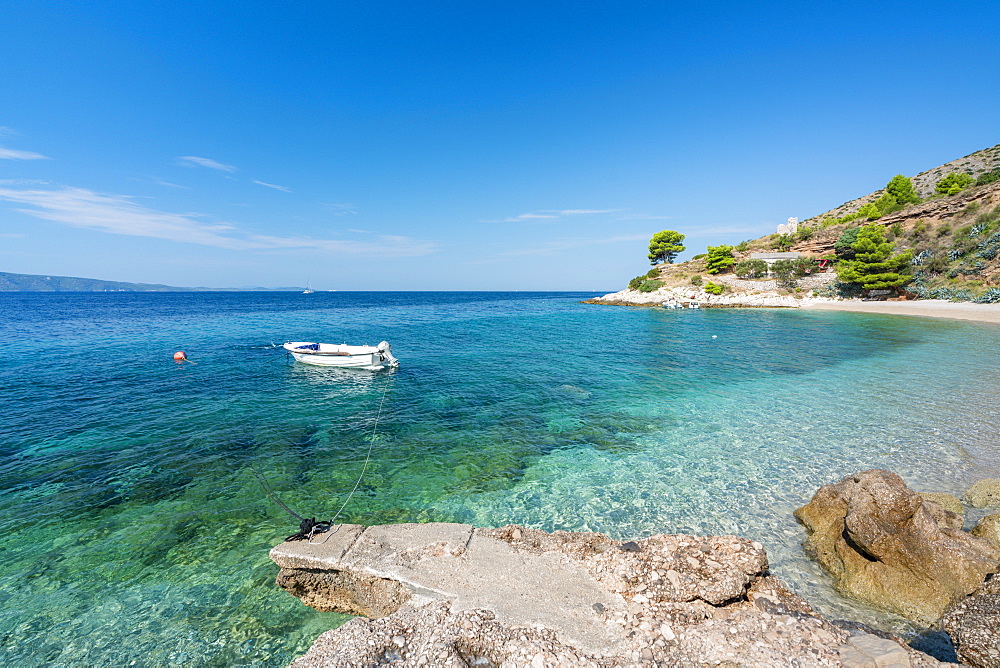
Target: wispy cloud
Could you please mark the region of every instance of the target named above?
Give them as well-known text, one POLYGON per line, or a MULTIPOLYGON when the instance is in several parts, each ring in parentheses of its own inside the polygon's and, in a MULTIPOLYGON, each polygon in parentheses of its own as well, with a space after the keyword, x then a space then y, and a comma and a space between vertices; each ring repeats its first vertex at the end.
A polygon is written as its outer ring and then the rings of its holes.
POLYGON ((200 166, 219 171, 230 173, 237 171, 235 166, 223 164, 211 159, 197 156, 182 156, 177 159, 182 165, 190 167, 200 166))
POLYGON ((624 214, 616 217, 616 220, 623 221, 630 221, 665 220, 672 219, 672 216, 637 214, 624 214))
POLYGON ((256 184, 277 190, 284 192, 291 193, 292 191, 291 189, 280 185, 272 184, 257 180, 251 181, 256 184))
POLYGON ((178 189, 186 189, 190 191, 191 187, 178 184, 161 179, 157 178, 153 178, 154 182, 158 184, 166 187, 178 189))
POLYGON ((502 256, 556 255, 568 251, 578 249, 582 247, 615 243, 641 241, 648 241, 650 233, 634 235, 627 235, 599 238, 566 238, 553 240, 537 247, 508 251, 497 254, 502 256))
POLYGON ((19 160, 29 160, 50 159, 49 157, 35 152, 17 150, 0 147, 0 159, 19 160))
POLYGON ((604 214, 613 213, 621 210, 615 209, 556 209, 552 210, 539 210, 525 213, 514 216, 488 222, 522 222, 553 221, 572 216, 604 214))
POLYGON ((135 203, 130 198, 71 187, 19 189, 0 187, 0 198, 31 207, 17 210, 37 218, 112 234, 147 237, 238 250, 298 249, 344 254, 373 255, 396 257, 428 255, 439 249, 436 243, 401 236, 379 235, 364 241, 313 238, 306 236, 273 236, 246 232, 233 224, 224 222, 206 222, 205 216, 197 214, 179 214, 154 210, 135 203))

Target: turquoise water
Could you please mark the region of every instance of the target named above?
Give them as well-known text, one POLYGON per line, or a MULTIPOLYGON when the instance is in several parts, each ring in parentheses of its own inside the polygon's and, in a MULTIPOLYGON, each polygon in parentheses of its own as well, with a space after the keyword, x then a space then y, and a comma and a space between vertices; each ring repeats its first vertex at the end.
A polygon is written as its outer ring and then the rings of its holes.
POLYGON ((873 466, 892 468, 918 490, 960 492, 974 479, 997 475, 1000 328, 954 321, 796 310, 711 310, 678 312, 580 305, 581 293, 370 293, 4 294, 0 302, 0 593, 0 665, 283 665, 346 617, 314 612, 276 587, 267 550, 298 526, 265 498, 250 466, 257 465, 283 500, 299 513, 328 519, 340 508, 360 472, 381 397, 386 396, 368 471, 340 519, 351 522, 459 521, 491 526, 514 522, 551 530, 596 530, 624 539, 664 532, 736 533, 765 543, 777 573, 824 612, 899 627, 898 622, 835 597, 824 575, 800 553, 803 533, 790 514, 822 484, 873 466), (394 372, 339 371, 288 363, 273 343, 300 339, 371 344, 390 340, 402 366, 394 372), (182 348, 196 364, 174 363, 170 355, 182 348))

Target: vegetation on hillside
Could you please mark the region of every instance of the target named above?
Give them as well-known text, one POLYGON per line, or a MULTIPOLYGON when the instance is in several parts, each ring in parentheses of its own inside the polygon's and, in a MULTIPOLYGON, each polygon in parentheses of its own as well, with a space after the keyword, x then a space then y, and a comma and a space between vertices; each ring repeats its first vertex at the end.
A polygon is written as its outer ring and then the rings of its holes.
POLYGON ((685 247, 680 243, 684 240, 685 235, 674 231, 664 230, 654 234, 650 242, 648 258, 653 265, 663 263, 671 264, 678 254, 684 251, 685 247))
POLYGON ((884 228, 879 225, 870 224, 861 228, 853 245, 854 259, 841 261, 837 266, 837 276, 842 283, 854 284, 867 291, 899 288, 912 280, 908 267, 914 254, 909 250, 894 254, 894 244, 886 240, 884 228))
POLYGON ((773 278, 786 290, 799 292, 798 280, 818 270, 816 258, 833 259, 838 278, 820 291, 824 294, 850 296, 891 293, 982 302, 1000 302, 1000 144, 911 178, 897 174, 879 191, 854 201, 854 209, 843 205, 826 216, 805 220, 794 233, 771 235, 737 244, 713 246, 678 266, 671 263, 682 250, 683 235, 665 229, 651 239, 649 259, 657 268, 630 281, 630 288, 652 291, 662 286, 696 285, 716 294, 727 288, 721 281, 703 282, 701 273, 752 280, 773 278), (809 259, 773 262, 769 272, 765 261, 749 259, 749 253, 764 251, 804 251, 809 259))

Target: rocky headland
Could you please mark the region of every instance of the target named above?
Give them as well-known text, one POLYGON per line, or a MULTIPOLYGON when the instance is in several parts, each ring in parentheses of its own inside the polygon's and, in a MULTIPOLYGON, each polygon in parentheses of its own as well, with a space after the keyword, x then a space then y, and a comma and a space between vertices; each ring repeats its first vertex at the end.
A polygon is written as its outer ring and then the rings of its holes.
MULTIPOLYGON (((309 652, 291 664, 298 668, 337 666, 925 666, 948 665, 907 645, 899 638, 858 623, 825 619, 770 572, 762 544, 735 536, 657 535, 635 541, 618 541, 598 533, 548 532, 512 525, 496 529, 435 523, 376 526, 342 525, 309 541, 285 542, 272 549, 271 558, 280 568, 277 583, 315 609, 361 615, 343 626, 320 636, 309 652)), ((834 576, 843 592, 928 624, 941 617, 962 661, 978 668, 1000 667, 1000 591, 991 576, 1000 565, 1000 545, 965 532, 949 498, 914 494, 896 475, 883 471, 867 471, 822 488, 797 514, 810 531, 807 548, 834 576)), ((1000 481, 986 481, 977 492, 989 504, 1000 490, 1000 481)), ((990 531, 1000 516, 992 514, 978 523, 990 531)))

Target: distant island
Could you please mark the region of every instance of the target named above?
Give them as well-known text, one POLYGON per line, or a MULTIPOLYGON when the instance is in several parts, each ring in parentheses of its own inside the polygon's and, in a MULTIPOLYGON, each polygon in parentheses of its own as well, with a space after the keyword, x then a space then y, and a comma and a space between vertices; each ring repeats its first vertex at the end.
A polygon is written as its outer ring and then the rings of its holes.
POLYGON ((21 274, 4 272, 0 272, 0 292, 198 292, 221 291, 231 292, 236 291, 285 291, 300 292, 304 289, 300 287, 283 287, 271 288, 259 287, 237 288, 181 287, 158 284, 135 283, 75 277, 21 274))

